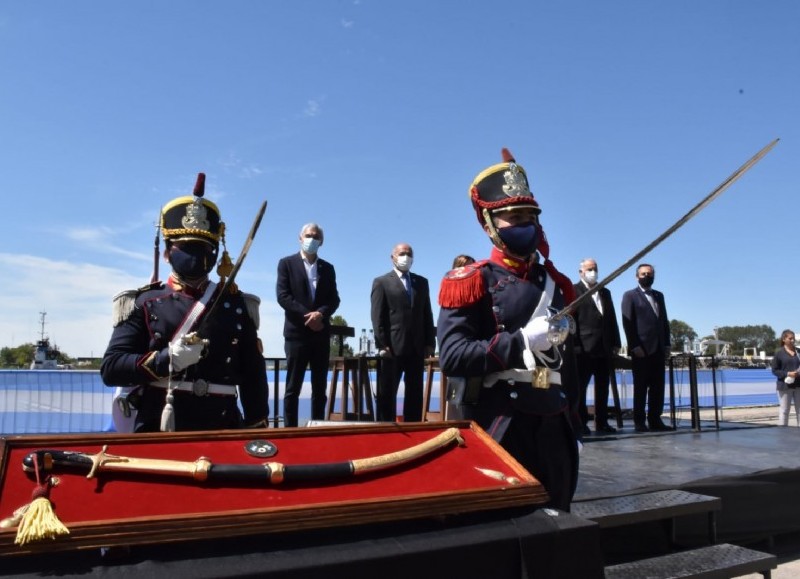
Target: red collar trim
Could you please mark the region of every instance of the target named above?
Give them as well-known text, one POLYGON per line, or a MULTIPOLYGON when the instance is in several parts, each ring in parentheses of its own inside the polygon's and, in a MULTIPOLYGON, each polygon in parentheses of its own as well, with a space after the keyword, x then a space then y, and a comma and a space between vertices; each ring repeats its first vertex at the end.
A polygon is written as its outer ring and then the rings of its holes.
POLYGON ((512 272, 519 277, 524 278, 530 270, 531 265, 535 262, 533 258, 527 260, 521 260, 516 257, 512 257, 504 253, 496 247, 493 246, 489 261, 512 272))

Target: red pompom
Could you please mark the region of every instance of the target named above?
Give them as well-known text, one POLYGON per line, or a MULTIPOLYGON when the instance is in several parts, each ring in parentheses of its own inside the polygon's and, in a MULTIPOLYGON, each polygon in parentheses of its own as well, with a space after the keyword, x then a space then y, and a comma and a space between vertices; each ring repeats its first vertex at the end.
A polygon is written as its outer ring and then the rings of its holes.
POLYGON ((205 179, 205 173, 198 173, 197 179, 193 194, 197 197, 204 197, 205 179))
POLYGON ((510 163, 516 163, 516 161, 514 157, 511 153, 507 148, 503 148, 501 152, 502 156, 503 162, 510 163))

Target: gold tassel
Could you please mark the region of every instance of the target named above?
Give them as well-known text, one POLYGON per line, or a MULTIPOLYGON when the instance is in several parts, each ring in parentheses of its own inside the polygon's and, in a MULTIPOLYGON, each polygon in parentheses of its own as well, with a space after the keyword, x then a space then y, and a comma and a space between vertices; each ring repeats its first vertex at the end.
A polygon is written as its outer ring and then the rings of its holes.
POLYGON ((224 283, 224 279, 230 276, 233 270, 233 264, 227 250, 224 250, 216 270, 217 274, 220 276, 222 283, 224 283))
POLYGON ((54 539, 59 536, 70 534, 69 530, 57 517, 48 498, 44 497, 39 497, 33 500, 24 514, 17 529, 15 544, 22 545, 47 538, 54 539))
POLYGON ((33 499, 31 503, 16 510, 11 517, 2 521, 3 526, 12 526, 17 523, 17 529, 15 544, 20 546, 48 538, 55 540, 57 537, 69 534, 69 530, 58 518, 49 499, 49 489, 57 484, 56 480, 48 478, 44 484, 37 487, 33 494, 33 499))
POLYGON ((217 273, 220 277, 220 283, 224 284, 227 277, 229 277, 233 270, 234 266, 228 253, 227 250, 225 238, 225 226, 224 222, 220 222, 219 230, 219 234, 223 249, 223 251, 216 270, 217 273))

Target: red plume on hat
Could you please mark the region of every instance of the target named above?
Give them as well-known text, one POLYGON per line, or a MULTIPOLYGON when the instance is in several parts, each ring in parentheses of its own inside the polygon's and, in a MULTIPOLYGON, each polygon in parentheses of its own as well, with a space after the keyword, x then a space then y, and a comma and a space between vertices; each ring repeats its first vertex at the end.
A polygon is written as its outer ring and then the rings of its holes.
POLYGON ((201 172, 202 173, 198 173, 196 182, 193 193, 195 197, 204 197, 205 181, 205 174, 201 172))

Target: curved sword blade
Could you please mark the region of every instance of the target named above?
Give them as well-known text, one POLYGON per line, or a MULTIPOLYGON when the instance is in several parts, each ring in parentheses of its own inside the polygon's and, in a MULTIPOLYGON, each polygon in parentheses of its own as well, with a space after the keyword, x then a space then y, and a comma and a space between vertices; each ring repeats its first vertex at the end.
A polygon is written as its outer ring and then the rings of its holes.
POLYGON ((256 235, 267 207, 267 201, 263 201, 252 225, 242 249, 234 266, 230 274, 226 279, 222 287, 217 290, 212 303, 208 305, 205 313, 200 323, 201 330, 210 318, 212 313, 233 282, 244 261, 256 235))
POLYGON ((655 239, 616 269, 609 275, 589 289, 570 304, 552 316, 551 320, 556 321, 568 315, 577 309, 577 307, 615 279, 635 263, 652 250, 706 207, 760 160, 781 140, 776 138, 758 152, 740 167, 682 217, 655 239))

